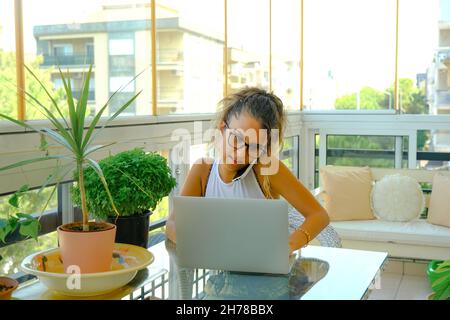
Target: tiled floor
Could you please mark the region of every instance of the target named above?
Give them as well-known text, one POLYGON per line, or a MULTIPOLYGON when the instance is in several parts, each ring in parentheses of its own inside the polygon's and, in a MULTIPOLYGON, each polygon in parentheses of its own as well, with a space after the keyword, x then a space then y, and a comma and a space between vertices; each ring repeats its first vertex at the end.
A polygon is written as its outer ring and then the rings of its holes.
POLYGON ((416 263, 391 261, 387 265, 384 272, 381 275, 381 280, 378 286, 375 286, 369 296, 369 300, 425 300, 430 293, 432 292, 426 276, 426 264, 420 263, 416 263))

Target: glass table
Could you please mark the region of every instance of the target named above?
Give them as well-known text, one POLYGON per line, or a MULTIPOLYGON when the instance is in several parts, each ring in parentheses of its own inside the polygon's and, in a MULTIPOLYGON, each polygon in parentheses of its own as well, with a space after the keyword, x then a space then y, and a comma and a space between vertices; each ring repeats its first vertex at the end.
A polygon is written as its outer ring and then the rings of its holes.
POLYGON ((357 250, 311 246, 301 249, 289 275, 254 274, 212 270, 183 268, 178 265, 175 245, 167 240, 149 248, 155 257, 155 261, 148 267, 138 272, 135 278, 125 286, 107 294, 90 297, 79 297, 65 296, 49 290, 36 279, 23 284, 14 292, 13 299, 253 299, 257 300, 274 299, 303 299, 307 300, 316 299, 325 300, 344 299, 365 299, 376 282, 387 257, 387 253, 357 250))

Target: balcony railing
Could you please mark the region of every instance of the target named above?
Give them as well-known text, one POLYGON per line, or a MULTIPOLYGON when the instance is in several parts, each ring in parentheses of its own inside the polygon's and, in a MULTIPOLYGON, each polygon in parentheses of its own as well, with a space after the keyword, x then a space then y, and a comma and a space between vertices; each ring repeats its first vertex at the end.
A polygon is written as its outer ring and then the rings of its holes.
POLYGON ((157 63, 160 64, 178 64, 182 62, 183 62, 184 56, 183 52, 182 50, 174 49, 160 49, 158 50, 157 51, 157 63))
POLYGON ((167 101, 182 101, 183 99, 183 90, 179 89, 174 89, 171 87, 160 87, 158 93, 158 100, 162 102, 167 101))
MULTIPOLYGON (((291 160, 293 168, 298 167, 299 178, 310 189, 314 188, 314 178, 319 167, 326 164, 327 157, 371 161, 379 159, 387 159, 392 167, 401 163, 404 167, 415 168, 418 161, 425 160, 440 162, 450 162, 450 153, 421 151, 417 151, 418 141, 417 134, 419 130, 447 130, 450 126, 450 116, 355 114, 303 113, 288 113, 289 122, 286 131, 286 138, 293 137, 295 141, 290 142, 283 151, 281 158, 291 160), (408 136, 408 140, 394 145, 397 152, 390 146, 381 146, 377 149, 354 145, 336 148, 326 138, 331 135, 369 136, 378 135, 400 138, 408 136), (316 135, 320 141, 319 149, 315 150, 316 135)), ((149 150, 169 150, 179 142, 172 140, 171 133, 176 129, 183 129, 194 137, 200 136, 196 130, 201 130, 203 135, 210 127, 210 120, 216 118, 214 114, 205 115, 161 116, 156 117, 142 116, 118 118, 114 125, 108 125, 105 129, 103 138, 108 142, 117 142, 114 146, 113 153, 128 150, 133 147, 144 147, 149 150), (193 121, 202 121, 202 126, 194 126, 193 121), (148 130, 148 126, 154 130, 148 130)), ((24 132, 0 122, 0 132, 5 143, 0 144, 1 163, 5 165, 29 157, 31 153, 35 153, 40 140, 39 134, 25 131, 24 132)), ((54 171, 53 164, 48 163, 29 168, 24 167, 23 172, 4 173, 0 174, 0 192, 2 196, 12 193, 25 183, 37 188, 54 171)), ((79 210, 74 210, 73 214, 68 213, 74 208, 70 201, 70 182, 58 188, 58 208, 51 212, 46 212, 41 219, 41 234, 49 233, 64 221, 79 220, 79 210)), ((171 164, 179 187, 184 183, 189 169, 189 163, 175 164, 171 164)), ((6 246, 24 239, 19 233, 14 233, 7 241, 6 246)), ((104 150, 93 155, 94 159, 99 160, 109 155, 111 150, 104 150)), ((150 230, 164 227, 165 219, 151 223, 150 230)), ((170 87, 159 87, 160 99, 163 92, 170 92, 170 87)), ((0 242, 0 247, 5 247, 4 243, 0 242)), ((95 92, 91 91, 91 99, 95 92)))
POLYGON ((81 65, 81 66, 93 64, 94 62, 94 55, 78 54, 80 55, 48 55, 44 54, 44 60, 42 65, 45 66, 68 66, 81 65))

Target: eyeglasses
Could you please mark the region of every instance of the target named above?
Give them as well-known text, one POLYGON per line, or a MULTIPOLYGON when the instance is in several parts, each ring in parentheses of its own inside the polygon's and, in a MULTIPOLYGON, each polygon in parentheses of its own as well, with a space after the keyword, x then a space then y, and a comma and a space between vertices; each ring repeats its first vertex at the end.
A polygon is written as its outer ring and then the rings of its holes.
POLYGON ((246 143, 244 137, 234 129, 230 128, 228 124, 225 121, 225 126, 228 130, 227 131, 228 136, 227 139, 228 145, 236 150, 237 150, 241 149, 245 147, 247 151, 248 151, 250 156, 256 155, 256 157, 258 157, 262 155, 266 150, 265 146, 264 146, 257 144, 250 144, 246 143))

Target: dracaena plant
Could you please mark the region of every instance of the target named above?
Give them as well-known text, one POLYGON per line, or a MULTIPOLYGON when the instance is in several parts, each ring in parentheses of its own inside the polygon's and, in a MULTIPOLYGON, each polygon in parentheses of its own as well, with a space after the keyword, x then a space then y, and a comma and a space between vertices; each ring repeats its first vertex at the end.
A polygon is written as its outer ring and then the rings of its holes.
MULTIPOLYGON (((17 120, 1 113, 0 118, 8 120, 22 127, 36 132, 41 135, 41 151, 46 149, 48 139, 61 146, 67 152, 63 154, 51 155, 47 154, 43 156, 25 160, 9 165, 0 168, 0 172, 34 163, 53 160, 57 163, 55 169, 43 184, 40 191, 51 183, 56 185, 72 172, 76 172, 78 176, 78 184, 81 201, 83 231, 89 231, 89 216, 86 201, 86 196, 84 180, 84 169, 88 167, 92 168, 100 178, 105 189, 114 211, 118 214, 102 170, 98 164, 92 157, 93 153, 114 144, 99 145, 94 143, 96 137, 106 126, 129 106, 141 92, 140 91, 120 107, 115 113, 105 120, 99 128, 100 119, 115 94, 123 89, 124 85, 111 95, 107 101, 89 123, 87 118, 89 85, 92 69, 92 64, 84 77, 81 93, 78 98, 73 96, 70 79, 59 69, 68 108, 68 115, 64 116, 62 107, 38 78, 26 65, 25 68, 39 84, 49 98, 51 106, 46 106, 28 92, 24 92, 28 102, 40 110, 52 127, 40 127, 24 121, 17 120)), ((139 74, 131 80, 132 82, 139 74)))

